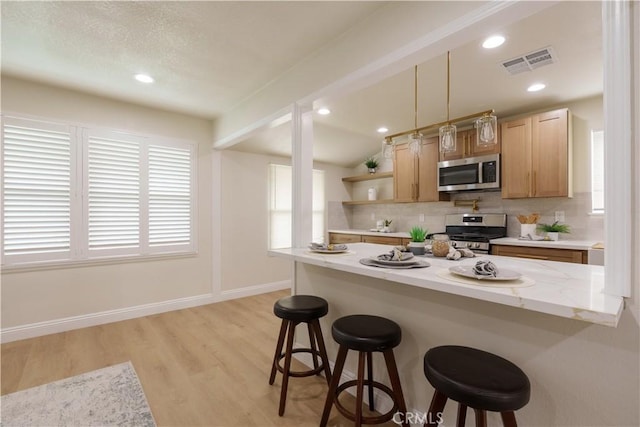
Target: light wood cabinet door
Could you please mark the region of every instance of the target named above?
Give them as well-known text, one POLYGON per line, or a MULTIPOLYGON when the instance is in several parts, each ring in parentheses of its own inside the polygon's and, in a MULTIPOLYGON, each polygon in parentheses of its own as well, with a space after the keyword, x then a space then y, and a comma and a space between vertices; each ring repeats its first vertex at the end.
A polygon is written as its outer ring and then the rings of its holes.
POLYGON ((519 246, 497 245, 492 245, 491 252, 492 255, 508 256, 513 257, 564 262, 584 264, 588 264, 588 252, 583 250, 561 249, 519 246))
POLYGON ((534 115, 532 119, 532 149, 531 153, 532 187, 531 192, 533 197, 568 197, 568 167, 569 155, 568 132, 568 109, 561 109, 540 114, 534 115))
POLYGON ((476 129, 470 129, 457 132, 456 145, 456 150, 452 152, 444 153, 439 154, 440 161, 444 161, 464 158, 467 157, 494 154, 499 154, 501 151, 500 138, 496 135, 496 144, 477 146, 477 133, 476 129))
POLYGON ((449 200, 449 193, 438 192, 438 168, 437 168, 439 149, 439 141, 438 137, 432 137, 425 140, 421 149, 421 154, 418 160, 418 194, 417 201, 422 202, 438 201, 449 200))
POLYGON ((390 245, 402 245, 402 238, 398 237, 380 236, 376 236, 362 235, 362 242, 369 243, 381 244, 390 245))
POLYGON ((354 243, 361 242, 361 235, 341 233, 329 233, 329 243, 335 244, 339 244, 354 243))
POLYGON ((504 122, 501 124, 502 144, 501 167, 502 165, 502 198, 526 198, 531 196, 530 190, 531 184, 531 117, 504 122))
POLYGON ((549 197, 566 197, 570 195, 570 161, 571 143, 569 123, 570 119, 568 109, 560 109, 502 123, 501 127, 502 141, 502 198, 549 197))
POLYGON ((414 155, 409 152, 408 144, 399 145, 394 148, 394 198, 396 202, 411 202, 416 200, 417 190, 417 184, 416 173, 417 163, 414 155))

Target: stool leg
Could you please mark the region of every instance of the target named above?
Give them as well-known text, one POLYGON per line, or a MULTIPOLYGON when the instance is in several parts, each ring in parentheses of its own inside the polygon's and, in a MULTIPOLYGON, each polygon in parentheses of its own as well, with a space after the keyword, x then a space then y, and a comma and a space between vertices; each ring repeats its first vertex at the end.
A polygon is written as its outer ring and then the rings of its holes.
POLYGON ((383 351, 384 356, 390 380, 394 394, 394 398, 398 407, 399 412, 403 413, 403 426, 409 427, 406 417, 407 411, 404 399, 394 354, 392 349, 388 349, 383 351))
POLYGON ((314 330, 314 335, 318 345, 321 360, 324 367, 325 377, 328 384, 330 384, 331 378, 331 373, 328 359, 320 325, 318 318, 311 321, 311 324, 314 330))
POLYGON ((321 421, 320 423, 320 427, 326 427, 328 422, 328 421, 335 397, 336 390, 338 386, 347 355, 348 347, 340 345, 334 366, 334 370, 329 387, 321 421))
POLYGON ((439 418, 437 414, 442 414, 443 410, 448 399, 446 395, 442 393, 438 390, 435 390, 427 415, 427 422, 423 427, 437 427, 439 418))
POLYGON ((317 349, 316 342, 313 329, 310 323, 307 323, 310 345, 313 364, 314 369, 318 369, 317 353, 317 349))
POLYGON ((374 391, 373 382, 372 353, 367 351, 367 363, 368 385, 369 408, 371 411, 375 411, 374 402, 374 391))
POLYGON ((464 427, 466 422, 466 420, 467 406, 460 403, 458 405, 457 423, 457 427, 464 427))
POLYGON ((474 409, 476 421, 476 427, 487 427, 486 412, 486 411, 479 409, 474 409))
POLYGON ((501 412, 501 416, 503 424, 504 427, 517 427, 517 423, 516 421, 515 414, 512 410, 507 412, 501 412))
POLYGON ((363 399, 364 377, 365 358, 366 354, 365 352, 359 351, 357 379, 356 390, 355 417, 355 426, 360 427, 362 424, 363 399))
POLYGON ((285 362, 283 370, 283 376, 279 409, 279 416, 283 415, 285 410, 287 389, 291 363, 292 354, 292 350, 294 338, 295 327, 300 322, 289 321, 289 325, 288 332, 286 348, 285 353, 285 362))
POLYGON ((283 319, 281 325, 280 331, 273 361, 272 368, 270 376, 269 383, 271 386, 274 382, 275 378, 277 369, 277 365, 279 361, 286 333, 288 324, 287 320, 283 319))

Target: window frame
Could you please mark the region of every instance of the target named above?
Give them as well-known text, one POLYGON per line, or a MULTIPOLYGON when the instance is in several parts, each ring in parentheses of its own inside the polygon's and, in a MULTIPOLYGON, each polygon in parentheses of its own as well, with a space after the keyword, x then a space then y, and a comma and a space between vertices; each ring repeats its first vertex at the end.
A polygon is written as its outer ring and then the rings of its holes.
MULTIPOLYGON (((4 256, 4 173, 0 174, 0 210, 2 214, 0 221, 0 254, 2 270, 6 272, 28 270, 35 270, 81 266, 135 262, 169 257, 174 258, 190 257, 198 254, 198 218, 197 214, 198 202, 198 185, 197 181, 198 155, 197 143, 190 140, 121 130, 61 120, 55 120, 16 113, 0 113, 0 130, 4 142, 4 125, 30 121, 31 126, 46 125, 68 127, 74 136, 74 145, 71 150, 71 190, 70 251, 63 256, 38 256, 34 254, 4 256), (145 188, 141 190, 141 198, 148 199, 148 145, 176 147, 188 150, 190 157, 190 243, 182 245, 160 245, 150 248, 148 242, 148 204, 141 205, 140 216, 140 243, 136 249, 128 252, 107 250, 92 253, 88 249, 88 177, 87 173, 88 137, 89 132, 126 138, 134 138, 143 142, 145 157, 140 157, 142 180, 145 188)), ((4 143, 0 152, 0 164, 4 162, 4 143)))

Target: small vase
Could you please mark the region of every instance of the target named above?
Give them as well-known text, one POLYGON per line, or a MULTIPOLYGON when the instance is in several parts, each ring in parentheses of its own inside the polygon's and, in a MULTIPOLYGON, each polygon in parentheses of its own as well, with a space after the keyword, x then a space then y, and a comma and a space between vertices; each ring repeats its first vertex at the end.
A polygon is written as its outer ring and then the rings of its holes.
POLYGON ((369 174, 375 174, 376 172, 376 168, 368 168, 369 174))
POLYGON ((410 242, 407 246, 410 252, 411 252, 415 255, 424 255, 425 253, 425 242, 410 242))
POLYGON ((549 239, 550 240, 554 241, 558 241, 559 239, 559 232, 547 232, 546 235, 549 239))

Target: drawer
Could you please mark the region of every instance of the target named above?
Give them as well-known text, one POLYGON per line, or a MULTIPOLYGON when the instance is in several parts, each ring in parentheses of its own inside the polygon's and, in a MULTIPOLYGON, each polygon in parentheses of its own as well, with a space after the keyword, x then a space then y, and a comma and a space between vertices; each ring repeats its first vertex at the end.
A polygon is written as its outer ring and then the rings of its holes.
POLYGON ((491 252, 492 255, 508 256, 532 259, 547 260, 565 262, 585 264, 587 263, 588 257, 587 251, 581 250, 546 248, 522 246, 492 245, 491 252))
POLYGON ((381 244, 390 245, 402 245, 402 237, 373 236, 363 235, 362 238, 362 242, 369 243, 381 244))
POLYGON ((361 242, 361 236, 356 234, 336 233, 329 233, 329 243, 337 244, 356 243, 361 242))

